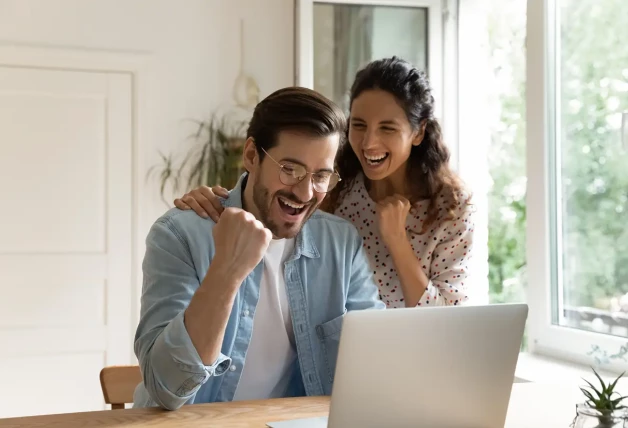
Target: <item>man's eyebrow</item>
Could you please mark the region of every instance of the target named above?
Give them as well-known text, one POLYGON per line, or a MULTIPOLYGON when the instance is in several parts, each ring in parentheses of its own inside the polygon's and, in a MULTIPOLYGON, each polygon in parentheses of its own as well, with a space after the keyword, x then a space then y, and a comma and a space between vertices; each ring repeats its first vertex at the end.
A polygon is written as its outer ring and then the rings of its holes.
MULTIPOLYGON (((278 162, 281 163, 288 162, 300 165, 307 169, 305 165, 301 162, 298 160, 291 158, 283 158, 278 162)), ((315 171, 315 173, 322 172, 328 172, 332 173, 335 171, 332 169, 326 168, 322 168, 315 171)))

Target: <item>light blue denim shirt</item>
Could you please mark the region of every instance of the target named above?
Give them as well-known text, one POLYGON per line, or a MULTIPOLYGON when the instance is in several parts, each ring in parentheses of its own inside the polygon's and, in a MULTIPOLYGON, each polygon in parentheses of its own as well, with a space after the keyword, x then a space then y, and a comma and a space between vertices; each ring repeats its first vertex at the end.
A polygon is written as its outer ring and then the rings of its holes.
MULTIPOLYGON (((167 409, 176 409, 185 404, 229 401, 233 399, 245 362, 245 357, 251 338, 263 267, 263 260, 245 280, 238 291, 227 326, 219 358, 210 366, 204 365, 191 341, 183 321, 184 312, 202 281, 215 254, 212 230, 215 224, 212 220, 199 217, 194 212, 172 209, 154 223, 146 240, 146 252, 143 264, 143 289, 141 303, 141 316, 135 338, 135 348, 144 380, 135 390, 134 407, 160 406, 167 409)), ((285 396, 320 395, 331 394, 343 315, 350 310, 383 309, 359 235, 353 225, 341 218, 316 210, 297 235, 294 254, 285 263, 284 272, 298 358, 285 396)), ((245 174, 225 202, 225 206, 242 207, 242 190, 245 174)))

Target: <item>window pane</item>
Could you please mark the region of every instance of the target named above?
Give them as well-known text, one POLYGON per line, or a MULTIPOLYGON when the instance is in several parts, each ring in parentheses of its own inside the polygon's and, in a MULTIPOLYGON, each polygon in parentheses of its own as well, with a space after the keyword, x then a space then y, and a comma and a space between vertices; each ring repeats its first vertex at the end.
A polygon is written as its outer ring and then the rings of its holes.
POLYGON ((314 64, 314 89, 336 102, 347 111, 348 107, 348 91, 357 71, 371 60, 396 55, 410 62, 418 68, 427 70, 427 9, 421 8, 315 3, 313 8, 314 64))
POLYGON ((526 262, 526 149, 525 96, 526 60, 525 56, 526 16, 526 0, 490 0, 487 21, 490 74, 485 81, 492 83, 486 86, 485 92, 490 101, 488 111, 476 111, 475 115, 488 117, 491 139, 488 154, 488 161, 491 183, 488 195, 489 207, 489 286, 491 303, 525 302, 526 278, 525 274, 526 262))
POLYGON ((626 219, 628 212, 628 154, 622 146, 620 133, 622 112, 628 110, 628 16, 625 0, 557 0, 558 31, 557 36, 558 53, 556 99, 557 171, 555 207, 557 236, 554 248, 557 262, 556 283, 554 303, 556 324, 628 337, 628 227, 626 219))

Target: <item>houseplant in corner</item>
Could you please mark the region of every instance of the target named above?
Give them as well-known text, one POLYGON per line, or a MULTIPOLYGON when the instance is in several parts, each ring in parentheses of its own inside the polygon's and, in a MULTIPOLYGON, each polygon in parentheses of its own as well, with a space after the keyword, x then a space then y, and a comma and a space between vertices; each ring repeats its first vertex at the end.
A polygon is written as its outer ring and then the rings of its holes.
POLYGON ((585 403, 578 404, 576 410, 577 414, 571 426, 574 428, 611 428, 628 427, 628 415, 627 408, 621 403, 627 396, 621 396, 615 389, 618 382, 624 373, 617 377, 613 382, 605 383, 598 373, 592 369, 599 383, 597 386, 585 379, 588 386, 580 388, 586 399, 585 403))
POLYGON ((168 155, 160 154, 161 164, 153 167, 149 170, 148 175, 158 174, 160 183, 160 192, 162 200, 168 205, 166 198, 168 188, 177 195, 196 187, 204 185, 220 185, 226 188, 233 188, 243 171, 242 158, 242 152, 246 138, 244 132, 247 121, 227 115, 214 114, 206 121, 196 121, 197 129, 192 137, 194 144, 187 151, 180 162, 176 162, 173 154, 168 155))

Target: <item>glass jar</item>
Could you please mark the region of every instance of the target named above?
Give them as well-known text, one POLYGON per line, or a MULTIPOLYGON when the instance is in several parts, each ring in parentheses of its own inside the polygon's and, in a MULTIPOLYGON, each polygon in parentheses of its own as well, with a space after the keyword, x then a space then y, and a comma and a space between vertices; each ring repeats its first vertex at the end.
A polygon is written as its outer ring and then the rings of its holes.
POLYGON ((628 414, 626 409, 622 409, 613 411, 607 410, 602 411, 592 408, 585 404, 578 404, 576 407, 576 412, 577 414, 571 427, 576 428, 628 428, 628 414))

